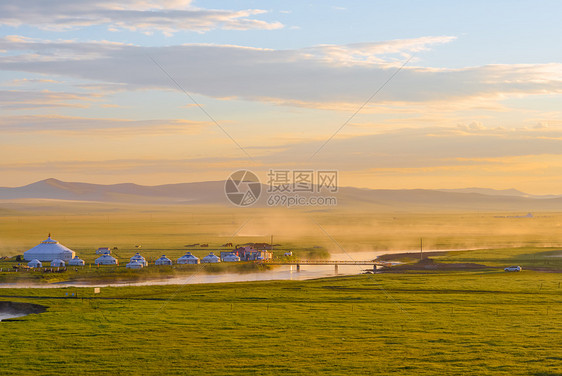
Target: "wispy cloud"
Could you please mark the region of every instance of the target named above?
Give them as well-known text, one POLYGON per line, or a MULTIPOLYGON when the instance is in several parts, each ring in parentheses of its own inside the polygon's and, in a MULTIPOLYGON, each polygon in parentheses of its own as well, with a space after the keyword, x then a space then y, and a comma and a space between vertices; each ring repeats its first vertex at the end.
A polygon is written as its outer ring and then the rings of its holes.
POLYGON ((137 30, 147 33, 157 31, 170 35, 181 30, 204 32, 219 28, 237 30, 262 29, 276 29, 284 26, 279 22, 268 22, 254 18, 267 11, 256 9, 235 10, 205 9, 193 6, 189 0, 167 1, 129 0, 115 2, 104 0, 79 1, 67 0, 54 1, 28 0, 19 2, 0 2, 0 24, 11 26, 26 25, 48 30, 65 31, 76 28, 100 25, 105 25, 110 31, 116 31, 124 29, 133 31, 137 30))
POLYGON ((0 108, 7 110, 25 110, 42 108, 65 107, 74 107, 83 108, 87 107, 94 101, 99 100, 101 95, 93 93, 80 93, 64 92, 45 90, 36 91, 30 90, 0 90, 0 108))
POLYGON ((0 130, 5 134, 15 133, 22 134, 28 133, 39 134, 65 135, 98 136, 102 135, 119 137, 128 136, 150 135, 199 134, 209 123, 176 119, 165 119, 137 120, 113 118, 90 118, 54 115, 23 115, 19 116, 0 116, 0 130))
MULTIPOLYGON (((166 47, 145 47, 105 42, 46 41, 7 37, 0 39, 0 48, 11 52, 0 58, 0 69, 38 73, 83 79, 130 89, 169 89, 169 83, 147 56, 154 57, 187 91, 220 99, 231 98, 340 110, 347 105, 355 106, 371 95, 375 87, 386 80, 394 71, 398 57, 454 40, 453 37, 444 36, 338 46, 322 46, 293 50, 274 50, 225 45, 185 45, 166 47)), ((508 97, 562 93, 562 63, 545 64, 490 65, 457 69, 448 69, 414 66, 407 66, 366 110, 385 104, 441 103, 450 106, 459 101, 475 101, 492 108, 508 97)))

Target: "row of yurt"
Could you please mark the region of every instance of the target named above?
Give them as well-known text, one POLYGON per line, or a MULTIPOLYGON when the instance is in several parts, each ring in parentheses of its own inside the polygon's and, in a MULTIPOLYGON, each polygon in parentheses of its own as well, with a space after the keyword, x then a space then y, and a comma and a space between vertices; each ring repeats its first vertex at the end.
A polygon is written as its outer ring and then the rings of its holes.
MULTIPOLYGON (((64 246, 57 241, 51 238, 51 233, 48 238, 36 246, 24 252, 24 259, 30 262, 27 264, 31 267, 41 267, 41 262, 50 261, 52 266, 65 266, 66 262, 70 266, 85 266, 85 261, 76 256, 74 251, 64 246)), ((222 260, 212 252, 200 260, 189 252, 177 260, 178 265, 179 264, 219 263, 222 260)), ((96 254, 102 254, 94 262, 98 265, 119 265, 118 259, 110 255, 111 250, 107 247, 97 249, 96 254)), ((148 265, 147 261, 140 253, 136 253, 130 260, 126 267, 139 269, 148 265)), ((172 265, 172 261, 164 255, 155 261, 155 265, 172 265)), ((240 261, 239 257, 234 255, 229 261, 240 261)))
MULTIPOLYGON (((189 252, 188 252, 177 260, 177 264, 190 264, 209 263, 216 263, 220 262, 220 258, 218 257, 212 252, 201 260, 189 252)), ((126 266, 132 269, 139 269, 143 267, 148 265, 145 259, 138 252, 126 266)), ((158 266, 161 265, 171 265, 173 264, 172 260, 168 258, 163 254, 159 259, 156 260, 154 264, 158 266)), ((241 261, 236 255, 237 259, 232 261, 241 261)))
MULTIPOLYGON (((41 268, 42 266, 42 262, 37 259, 32 259, 27 265, 31 268, 41 268)), ((63 267, 65 266, 65 262, 64 261, 59 259, 55 259, 50 262, 50 266, 53 267, 63 267)))

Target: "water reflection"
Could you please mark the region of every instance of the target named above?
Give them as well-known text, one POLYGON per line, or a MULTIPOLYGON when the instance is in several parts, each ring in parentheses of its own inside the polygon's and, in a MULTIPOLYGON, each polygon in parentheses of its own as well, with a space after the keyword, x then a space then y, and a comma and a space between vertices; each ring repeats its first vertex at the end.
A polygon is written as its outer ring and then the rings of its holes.
MULTIPOLYGON (((193 275, 178 277, 162 280, 150 280, 130 282, 120 282, 97 284, 90 284, 82 282, 67 282, 45 285, 0 284, 0 287, 31 287, 35 288, 72 287, 143 286, 156 285, 193 284, 239 282, 277 280, 303 280, 328 277, 339 275, 353 275, 360 274, 366 270, 373 270, 372 267, 361 265, 339 265, 336 274, 335 265, 301 265, 298 272, 296 266, 286 265, 273 267, 271 270, 243 274, 233 273, 211 274, 207 274, 202 271, 193 275)), ((400 251, 388 251, 332 254, 331 260, 344 261, 362 261, 373 260, 378 256, 384 254, 409 252, 402 250, 400 251)))
POLYGON ((2 321, 6 319, 8 319, 20 317, 26 316, 28 314, 12 314, 0 313, 0 321, 2 321))

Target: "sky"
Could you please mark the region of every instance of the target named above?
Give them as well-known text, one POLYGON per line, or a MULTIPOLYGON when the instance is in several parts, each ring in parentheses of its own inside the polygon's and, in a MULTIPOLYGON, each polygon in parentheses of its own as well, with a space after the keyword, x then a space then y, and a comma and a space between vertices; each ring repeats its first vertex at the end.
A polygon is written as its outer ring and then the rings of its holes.
POLYGON ((105 184, 130 182, 147 185, 226 179, 234 170, 249 169, 265 180, 269 170, 338 170, 340 185, 384 189, 488 187, 498 189, 516 188, 534 194, 562 194, 562 27, 559 21, 562 5, 559 1, 252 1, 128 0, 124 1, 29 0, 0 2, 0 186, 20 186, 47 178, 105 184))

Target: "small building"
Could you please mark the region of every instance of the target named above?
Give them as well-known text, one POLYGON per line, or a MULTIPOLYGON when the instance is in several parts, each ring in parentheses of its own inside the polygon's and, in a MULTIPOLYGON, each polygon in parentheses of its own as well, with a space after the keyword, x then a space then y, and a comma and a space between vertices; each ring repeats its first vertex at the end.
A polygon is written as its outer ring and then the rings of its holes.
POLYGON ((38 260, 36 259, 34 259, 28 263, 28 266, 32 268, 38 268, 42 267, 42 263, 38 260))
POLYGON ((104 254, 95 260, 95 264, 100 265, 118 265, 118 260, 112 256, 108 254, 104 254))
POLYGON ((213 254, 215 253, 211 252, 206 256, 201 259, 201 263, 219 263, 220 261, 219 257, 213 254))
POLYGON ((145 265, 138 260, 131 260, 130 262, 126 264, 126 268, 133 269, 142 269, 144 266, 145 265))
POLYGON ((232 253, 240 257, 241 261, 260 261, 271 260, 273 257, 273 253, 266 250, 261 250, 257 249, 252 246, 243 246, 241 247, 237 247, 232 253))
POLYGON ((96 254, 111 254, 111 249, 108 247, 101 247, 96 250, 96 254))
POLYGON ((172 260, 168 258, 164 255, 163 254, 160 258, 155 261, 155 265, 172 265, 172 260))
POLYGON ((85 264, 84 260, 81 259, 77 256, 76 255, 73 259, 68 262, 68 265, 71 266, 84 266, 85 264))
POLYGON ((144 266, 148 266, 148 264, 146 260, 140 253, 136 253, 135 255, 131 257, 130 261, 137 261, 143 265, 144 266))
POLYGON ((47 239, 43 241, 38 245, 30 249, 24 253, 24 260, 29 261, 36 259, 40 261, 52 261, 58 259, 65 261, 69 261, 75 256, 75 252, 59 243, 59 242, 51 238, 51 234, 49 234, 47 239))
POLYGON ((241 260, 239 256, 230 252, 221 252, 221 260, 224 262, 238 262, 241 260))
POLYGON ((59 259, 54 259, 56 260, 52 260, 50 264, 51 267, 63 267, 65 266, 65 262, 63 260, 59 259))
POLYGON ((199 264, 200 262, 199 258, 198 258, 190 253, 192 252, 187 252, 184 256, 180 257, 177 261, 178 264, 199 264))

